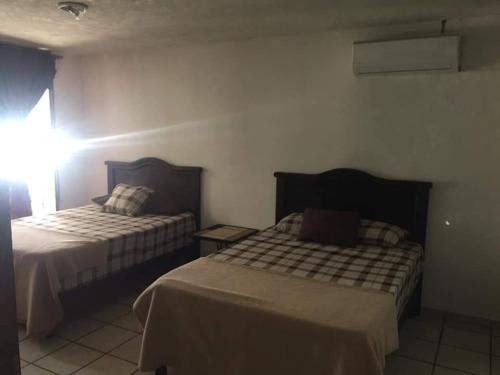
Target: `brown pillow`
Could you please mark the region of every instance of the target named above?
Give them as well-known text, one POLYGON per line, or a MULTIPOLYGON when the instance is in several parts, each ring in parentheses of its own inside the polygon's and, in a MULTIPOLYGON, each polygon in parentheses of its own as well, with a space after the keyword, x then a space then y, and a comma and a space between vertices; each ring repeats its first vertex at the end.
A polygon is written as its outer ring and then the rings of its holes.
POLYGON ((307 208, 304 213, 302 225, 298 239, 304 241, 309 241, 346 247, 356 246, 360 224, 360 216, 357 212, 307 208))

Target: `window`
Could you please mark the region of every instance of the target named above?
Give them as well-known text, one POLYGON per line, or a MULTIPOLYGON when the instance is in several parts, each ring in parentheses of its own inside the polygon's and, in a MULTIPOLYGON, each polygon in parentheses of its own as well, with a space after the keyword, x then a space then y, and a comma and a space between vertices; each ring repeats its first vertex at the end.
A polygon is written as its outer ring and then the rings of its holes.
MULTIPOLYGON (((55 183, 56 165, 55 160, 51 160, 43 157, 41 163, 34 162, 36 169, 31 170, 27 180, 30 193, 31 203, 33 215, 43 214, 56 211, 56 188, 55 183)), ((50 154, 51 143, 49 139, 53 129, 52 123, 50 93, 47 89, 44 94, 25 120, 24 125, 35 136, 40 136, 38 141, 35 138, 34 142, 42 142, 35 148, 44 153, 50 154), (46 142, 45 146, 43 142, 46 142)), ((33 155, 33 159, 38 156, 33 155)))
POLYGON ((2 123, 0 127, 0 178, 12 181, 21 180, 28 184, 33 214, 38 215, 56 211, 56 198, 55 175, 57 164, 58 149, 55 134, 52 127, 50 93, 47 89, 36 105, 22 123, 2 123))

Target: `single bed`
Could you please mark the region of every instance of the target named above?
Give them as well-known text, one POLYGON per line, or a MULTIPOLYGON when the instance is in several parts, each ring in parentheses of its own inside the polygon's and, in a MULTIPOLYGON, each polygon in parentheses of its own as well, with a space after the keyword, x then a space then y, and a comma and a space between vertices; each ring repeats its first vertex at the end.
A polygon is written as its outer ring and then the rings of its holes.
POLYGON ((356 211, 364 218, 398 225, 409 232, 409 238, 393 247, 381 247, 359 244, 353 249, 300 241, 292 235, 279 232, 271 227, 231 247, 177 269, 161 277, 141 295, 133 308, 145 328, 139 365, 144 371, 157 368, 157 373, 166 373, 165 364, 173 366, 179 374, 282 374, 286 373, 326 375, 382 374, 387 354, 398 348, 397 325, 408 314, 419 314, 420 306, 428 202, 431 183, 382 179, 353 169, 336 169, 319 174, 277 173, 276 223, 289 214, 311 207, 356 211))
POLYGON ((183 252, 196 253, 196 247, 191 235, 200 224, 200 180, 201 168, 174 166, 156 158, 145 158, 132 162, 106 162, 108 169, 108 193, 118 184, 141 185, 153 189, 154 193, 148 203, 147 213, 134 217, 102 212, 102 208, 95 204, 61 211, 42 216, 32 216, 12 221, 13 249, 18 311, 18 322, 26 324, 28 335, 44 335, 50 333, 64 316, 60 295, 103 280, 143 263, 169 254, 183 252))

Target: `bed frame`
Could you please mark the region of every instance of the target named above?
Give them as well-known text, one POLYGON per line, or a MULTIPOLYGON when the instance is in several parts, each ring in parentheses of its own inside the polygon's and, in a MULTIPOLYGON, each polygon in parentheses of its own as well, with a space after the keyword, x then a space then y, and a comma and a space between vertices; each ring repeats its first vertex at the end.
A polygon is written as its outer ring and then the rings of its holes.
MULTIPOLYGON (((302 212, 307 207, 358 211, 363 218, 382 221, 397 225, 409 231, 409 239, 420 244, 425 249, 429 193, 432 186, 431 182, 396 180, 376 177, 360 170, 340 168, 317 174, 306 174, 277 172, 273 175, 277 178, 276 205, 276 222, 293 212, 302 212)), ((400 318, 400 323, 407 315, 420 315, 423 276, 422 275, 400 318)))
POLYGON ((131 185, 140 185, 148 187, 155 191, 146 208, 147 213, 151 213, 173 215, 188 211, 194 213, 196 220, 197 228, 200 228, 201 214, 200 204, 201 188, 201 167, 193 167, 177 166, 157 158, 147 157, 132 162, 110 161, 106 161, 107 169, 108 195, 118 183, 125 183, 131 185))
MULTIPOLYGON (((155 191, 145 210, 150 213, 173 215, 188 211, 194 214, 197 228, 200 228, 201 216, 201 167, 191 167, 177 166, 157 158, 147 157, 132 162, 114 161, 106 161, 107 171, 108 191, 109 195, 118 183, 147 186, 155 191)), ((97 298, 105 299, 108 293, 120 293, 128 288, 138 280, 142 283, 147 285, 173 267, 178 266, 199 257, 199 242, 194 240, 191 245, 177 250, 172 253, 154 258, 102 279, 69 291, 63 292, 61 298, 66 310, 77 304, 73 302, 88 299, 93 300, 97 298)))

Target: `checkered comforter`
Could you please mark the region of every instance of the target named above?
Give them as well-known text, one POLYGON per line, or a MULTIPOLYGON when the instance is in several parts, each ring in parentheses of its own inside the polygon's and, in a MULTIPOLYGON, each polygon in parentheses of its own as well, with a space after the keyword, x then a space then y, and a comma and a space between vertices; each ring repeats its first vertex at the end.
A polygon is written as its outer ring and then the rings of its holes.
POLYGON ((195 231, 196 227, 194 215, 190 213, 184 213, 176 216, 148 215, 133 217, 102 212, 100 207, 92 205, 59 211, 55 213, 42 216, 33 216, 15 220, 17 224, 29 226, 47 230, 51 230, 108 242, 108 261, 106 265, 85 270, 72 277, 61 280, 63 291, 67 291, 120 271, 150 259, 170 252, 190 244, 192 240, 191 234, 195 231))
POLYGON ((399 314, 401 314, 417 282, 423 266, 423 251, 421 246, 415 243, 403 242, 392 248, 359 244, 354 248, 343 248, 310 242, 297 241, 296 236, 269 229, 257 234, 229 248, 210 255, 211 259, 275 272, 291 274, 295 276, 336 283, 341 285, 365 288, 388 292, 394 295, 399 314))

